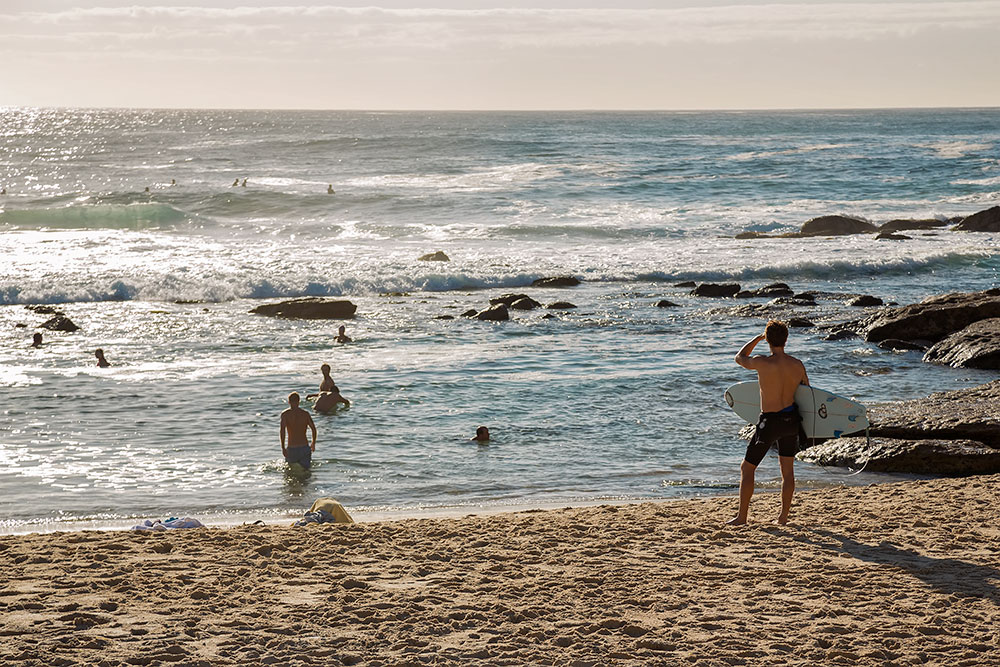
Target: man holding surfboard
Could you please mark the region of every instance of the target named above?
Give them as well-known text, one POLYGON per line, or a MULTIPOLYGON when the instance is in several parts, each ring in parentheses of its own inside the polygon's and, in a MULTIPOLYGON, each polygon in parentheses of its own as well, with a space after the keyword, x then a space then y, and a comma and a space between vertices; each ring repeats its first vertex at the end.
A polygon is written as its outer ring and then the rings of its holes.
POLYGON ((782 479, 781 496, 781 510, 776 522, 783 525, 787 522, 795 487, 793 464, 799 446, 800 418, 794 398, 798 386, 809 384, 804 364, 784 351, 788 333, 787 325, 772 319, 767 324, 764 334, 757 336, 742 347, 734 359, 738 365, 757 372, 760 391, 760 415, 741 466, 741 473, 738 516, 728 522, 731 526, 746 524, 750 501, 754 491, 755 471, 771 446, 777 444, 782 479), (756 344, 767 339, 771 355, 751 356, 756 344))

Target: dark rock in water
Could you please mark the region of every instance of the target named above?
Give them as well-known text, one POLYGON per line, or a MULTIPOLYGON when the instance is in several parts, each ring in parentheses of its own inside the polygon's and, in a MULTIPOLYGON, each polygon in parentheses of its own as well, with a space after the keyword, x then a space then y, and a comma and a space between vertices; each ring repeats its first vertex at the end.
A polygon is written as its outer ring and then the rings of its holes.
POLYGON ((1000 232, 1000 206, 995 206, 971 215, 963 219, 956 225, 955 229, 960 231, 989 232, 995 233, 1000 232))
POLYGON ((859 219, 836 215, 818 217, 810 220, 803 224, 800 231, 801 236, 827 236, 872 233, 877 231, 877 227, 870 223, 859 219))
POLYGON ((446 262, 451 260, 443 251, 436 251, 436 252, 423 255, 418 258, 418 261, 439 261, 446 262))
POLYGON ((752 290, 744 290, 735 295, 737 298, 770 297, 793 296, 794 292, 785 283, 777 283, 752 290))
POLYGON ((512 304, 516 301, 523 299, 531 299, 527 294, 504 294, 498 297, 489 298, 489 303, 492 305, 503 304, 509 307, 512 304))
POLYGON ((814 299, 804 299, 796 297, 777 297, 768 302, 774 305, 795 306, 803 306, 814 307, 816 304, 814 299))
POLYGON ((450 315, 439 315, 441 316, 437 316, 433 319, 440 320, 454 320, 455 318, 454 316, 450 315))
POLYGON ((26 309, 40 314, 57 315, 64 315, 63 311, 52 306, 40 304, 41 305, 25 305, 26 309))
POLYGON ((1000 318, 991 318, 978 321, 936 343, 924 354, 923 361, 946 364, 956 367, 999 370, 1000 366, 1000 318))
POLYGON ((252 309, 251 313, 260 315, 283 318, 319 320, 334 319, 349 319, 353 317, 357 309, 356 305, 346 300, 332 300, 316 297, 291 300, 274 304, 265 304, 252 309))
POLYGON ((979 320, 1000 317, 1000 289, 994 288, 983 292, 967 293, 955 293, 932 297, 918 303, 895 308, 886 308, 866 321, 863 330, 868 341, 876 342, 890 338, 906 340, 923 340, 937 342, 979 320))
POLYGON ((880 240, 884 239, 891 240, 910 240, 912 237, 901 234, 890 232, 881 232, 876 235, 876 240, 880 240))
POLYGON ((560 276, 558 277, 550 277, 537 279, 531 283, 531 287, 556 287, 560 288, 565 287, 575 287, 582 283, 579 279, 573 276, 560 276))
POLYGON ((678 283, 674 284, 673 286, 679 288, 692 288, 696 286, 696 283, 693 281, 685 281, 678 283))
POLYGON ((507 306, 503 304, 496 304, 487 309, 480 312, 475 316, 478 320, 487 321, 506 321, 510 319, 507 306))
POLYGON ((708 311, 713 314, 722 315, 729 317, 769 317, 781 314, 785 310, 772 304, 744 304, 744 305, 726 308, 712 309, 708 311))
POLYGON ((952 475, 986 474, 1000 472, 1000 449, 991 448, 978 441, 959 439, 952 440, 932 439, 913 440, 909 439, 872 438, 870 446, 867 439, 862 437, 851 437, 830 440, 806 449, 796 456, 800 460, 826 466, 838 466, 875 472, 952 475))
POLYGON ((392 291, 394 292, 381 292, 378 296, 394 298, 407 297, 411 294, 405 292, 392 291))
POLYGON ((659 301, 655 304, 657 308, 668 308, 679 307, 678 304, 672 302, 664 299, 659 301))
POLYGON ((557 319, 557 316, 551 313, 548 313, 544 315, 543 314, 542 319, 557 319))
POLYGON ((541 307, 540 303, 529 297, 525 297, 520 299, 519 299, 510 304, 510 308, 517 310, 530 310, 541 307))
POLYGON ((887 350, 912 350, 923 351, 927 350, 927 345, 911 341, 906 341, 898 339, 887 339, 878 343, 879 348, 887 350))
POLYGON ((15 326, 15 328, 27 328, 27 324, 23 323, 17 323, 13 326, 15 326))
POLYGON ((70 332, 78 331, 80 328, 67 317, 63 315, 56 315, 40 325, 43 328, 55 331, 70 332))
POLYGON ((920 220, 904 219, 895 219, 879 225, 880 237, 882 233, 891 233, 908 230, 922 230, 933 229, 943 227, 949 224, 947 220, 927 219, 920 220))
POLYGON ((854 307, 870 307, 883 305, 883 300, 879 298, 868 295, 862 295, 850 301, 847 305, 854 307))
POLYGON ((816 294, 809 292, 801 292, 803 293, 794 294, 792 298, 799 300, 816 301, 816 294))
POLYGON ((830 333, 822 339, 828 341, 834 341, 854 338, 858 338, 859 334, 854 331, 845 329, 830 331, 830 333))
POLYGON ((932 394, 926 398, 883 404, 869 405, 870 434, 874 436, 902 439, 962 439, 978 441, 995 448, 1000 448, 1000 392, 1000 379, 986 384, 959 390, 932 394))
POLYGON ((722 297, 734 297, 740 290, 740 285, 735 283, 725 284, 718 284, 704 283, 697 286, 691 292, 692 295, 717 298, 722 297))
POLYGON ((548 304, 546 307, 547 309, 560 310, 565 310, 577 308, 576 305, 566 301, 559 301, 548 304))
POLYGON ((742 290, 733 296, 736 298, 741 299, 747 298, 751 298, 756 296, 753 291, 747 290, 742 290))
POLYGON ((787 322, 788 327, 802 328, 815 327, 814 323, 806 319, 802 318, 792 317, 787 322))
POLYGON ((478 315, 479 311, 475 309, 470 309, 462 313, 462 317, 474 317, 478 315))

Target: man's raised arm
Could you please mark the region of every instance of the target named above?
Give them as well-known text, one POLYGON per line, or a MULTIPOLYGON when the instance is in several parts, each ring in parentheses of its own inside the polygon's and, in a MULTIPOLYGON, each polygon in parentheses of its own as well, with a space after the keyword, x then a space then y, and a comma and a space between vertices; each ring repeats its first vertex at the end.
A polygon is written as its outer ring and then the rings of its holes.
POLYGON ((758 335, 742 347, 735 357, 735 363, 743 367, 751 370, 755 370, 755 360, 750 356, 758 343, 766 338, 764 335, 758 335))

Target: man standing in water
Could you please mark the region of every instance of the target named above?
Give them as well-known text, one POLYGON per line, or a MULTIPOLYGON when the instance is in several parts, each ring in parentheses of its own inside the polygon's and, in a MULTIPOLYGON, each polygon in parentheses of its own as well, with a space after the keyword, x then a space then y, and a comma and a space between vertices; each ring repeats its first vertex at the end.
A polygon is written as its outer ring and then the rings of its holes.
POLYGON ((300 397, 296 391, 288 395, 289 408, 281 413, 280 426, 280 439, 283 456, 289 464, 297 463, 308 470, 311 465, 311 454, 315 451, 317 432, 315 425, 309 413, 299 407, 300 397), (307 427, 311 429, 312 435, 311 445, 307 442, 306 431, 307 427), (287 433, 287 447, 286 444, 286 431, 287 433))
POLYGON ((799 445, 800 417, 793 395, 800 384, 809 385, 805 367, 801 361, 785 353, 784 349, 788 334, 787 325, 771 319, 767 324, 764 334, 756 337, 743 346, 734 359, 738 365, 757 372, 760 389, 761 413, 741 466, 741 473, 738 516, 728 522, 731 526, 746 524, 750 501, 754 491, 755 471, 771 446, 777 443, 782 481, 781 494, 781 511, 775 523, 783 525, 787 523, 794 491, 793 461, 799 445), (755 346, 766 338, 771 354, 750 357, 755 346))

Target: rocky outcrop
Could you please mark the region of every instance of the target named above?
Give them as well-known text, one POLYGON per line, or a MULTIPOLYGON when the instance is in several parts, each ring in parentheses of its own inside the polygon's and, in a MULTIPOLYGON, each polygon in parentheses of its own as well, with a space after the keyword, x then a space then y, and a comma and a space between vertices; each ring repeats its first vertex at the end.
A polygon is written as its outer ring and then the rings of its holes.
POLYGON ((995 448, 1000 448, 1000 392, 1000 379, 983 385, 954 391, 931 394, 927 398, 869 406, 870 432, 872 436, 899 439, 920 439, 973 440, 995 448))
POLYGON ((559 276, 557 277, 548 277, 535 280, 531 283, 531 287, 542 287, 555 288, 574 287, 581 284, 581 280, 573 276, 559 276))
POLYGON ((540 303, 529 297, 525 297, 515 301, 510 304, 510 308, 516 310, 530 310, 541 307, 540 303))
POLYGON ((969 216, 963 219, 956 225, 955 229, 961 231, 984 232, 990 232, 995 233, 1000 232, 1000 206, 995 206, 969 216))
POLYGON ((928 439, 920 440, 882 438, 872 438, 870 443, 862 436, 830 440, 808 448, 796 456, 800 460, 824 466, 838 466, 875 472, 952 475, 986 474, 1000 472, 1000 450, 985 445, 981 442, 961 439, 955 440, 928 439))
POLYGON ((814 323, 806 319, 802 318, 792 317, 787 322, 787 326, 795 328, 806 328, 815 327, 814 323))
POLYGON ((578 307, 576 305, 566 301, 558 301, 549 304, 545 307, 548 309, 559 310, 563 310, 574 309, 578 307))
POLYGON ((437 261, 446 262, 451 261, 447 254, 442 251, 436 251, 436 252, 423 255, 418 258, 418 261, 437 261))
POLYGON ((80 328, 67 317, 61 314, 53 317, 40 325, 41 327, 49 330, 67 332, 74 332, 79 330, 80 328))
POLYGON ((927 345, 916 342, 897 339, 887 339, 878 343, 878 347, 882 349, 894 351, 905 350, 910 350, 923 351, 927 350, 927 345))
POLYGON ((740 290, 740 285, 735 283, 721 284, 703 283, 694 288, 690 293, 696 296, 711 297, 715 298, 734 297, 740 290))
POLYGON ((923 230, 934 229, 946 226, 948 222, 947 220, 927 219, 920 220, 904 219, 895 219, 882 224, 879 227, 880 234, 889 234, 901 231, 912 230, 923 230))
POLYGON ((654 305, 658 308, 670 308, 679 307, 678 304, 665 299, 659 301, 654 305))
POLYGON ((856 338, 860 337, 858 333, 849 329, 834 329, 822 339, 826 341, 835 341, 856 338))
POLYGON ((541 307, 541 304, 525 294, 503 294, 502 296, 490 298, 489 303, 492 305, 502 304, 511 308, 515 302, 526 301, 519 309, 528 309, 541 307))
POLYGON ((349 319, 353 317, 357 309, 356 305, 346 300, 334 300, 315 297, 311 297, 258 306, 250 311, 253 314, 283 318, 316 320, 337 319, 349 319))
POLYGON ((1000 318, 989 318, 974 323, 936 343, 924 355, 923 361, 950 365, 956 367, 1000 370, 1000 318))
POLYGON ((754 290, 743 290, 734 295, 738 298, 748 298, 761 297, 765 298, 782 297, 792 297, 794 293, 786 283, 774 283, 754 290))
POLYGON ((854 307, 866 307, 879 306, 883 305, 883 300, 874 296, 866 295, 861 295, 851 300, 847 305, 854 307))
POLYGON ((876 226, 863 220, 836 215, 818 217, 810 220, 802 225, 799 234, 803 236, 828 236, 873 233, 879 230, 876 226))
POLYGON ((984 292, 968 293, 955 293, 931 297, 917 304, 885 309, 868 320, 863 327, 866 340, 876 342, 890 338, 936 342, 980 320, 1000 317, 1000 289, 995 288, 984 292))
POLYGON ((500 303, 480 312, 475 315, 476 319, 484 321, 506 321, 510 319, 508 309, 506 305, 500 303))

